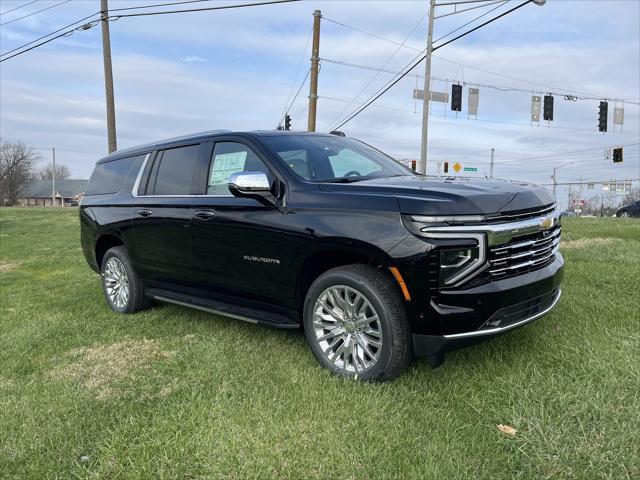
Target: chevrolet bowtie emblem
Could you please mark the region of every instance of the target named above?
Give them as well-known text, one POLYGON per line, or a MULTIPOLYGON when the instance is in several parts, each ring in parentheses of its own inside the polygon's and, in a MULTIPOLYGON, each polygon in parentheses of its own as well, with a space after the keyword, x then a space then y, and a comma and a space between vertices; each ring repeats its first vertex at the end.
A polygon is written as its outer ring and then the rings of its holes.
POLYGON ((540 221, 540 226, 541 230, 548 230, 552 227, 554 222, 552 217, 548 217, 540 221))

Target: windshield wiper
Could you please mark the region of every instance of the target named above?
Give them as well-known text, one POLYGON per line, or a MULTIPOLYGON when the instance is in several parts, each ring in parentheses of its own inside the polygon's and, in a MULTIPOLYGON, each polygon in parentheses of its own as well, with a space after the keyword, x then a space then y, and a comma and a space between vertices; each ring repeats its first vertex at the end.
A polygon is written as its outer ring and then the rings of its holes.
POLYGON ((351 183, 366 179, 368 177, 340 177, 336 178, 323 180, 318 181, 318 183, 351 183))

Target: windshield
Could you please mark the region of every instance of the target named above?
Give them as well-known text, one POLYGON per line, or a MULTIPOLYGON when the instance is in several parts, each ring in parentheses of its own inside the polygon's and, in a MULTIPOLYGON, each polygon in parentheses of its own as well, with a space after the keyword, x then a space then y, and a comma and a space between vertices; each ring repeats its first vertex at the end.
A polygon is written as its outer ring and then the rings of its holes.
POLYGON ((335 136, 299 135, 283 135, 279 136, 265 136, 261 138, 262 142, 288 166, 294 173, 306 180, 316 182, 352 182, 372 178, 388 177, 412 174, 408 169, 387 155, 360 141, 353 139, 335 136))

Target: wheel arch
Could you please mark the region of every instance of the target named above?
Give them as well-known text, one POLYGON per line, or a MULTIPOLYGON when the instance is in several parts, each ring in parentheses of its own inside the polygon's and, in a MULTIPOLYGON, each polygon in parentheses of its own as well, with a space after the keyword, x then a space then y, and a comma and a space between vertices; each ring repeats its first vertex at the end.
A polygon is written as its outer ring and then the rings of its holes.
POLYGON ((111 248, 118 246, 123 246, 125 245, 121 238, 115 233, 111 232, 112 233, 106 233, 102 235, 97 239, 96 244, 94 251, 96 263, 99 269, 101 268, 103 258, 106 252, 111 248))
POLYGON ((388 268, 392 266, 391 259, 385 252, 374 246, 361 242, 355 244, 351 241, 351 245, 325 245, 316 249, 304 258, 300 263, 296 279, 295 298, 295 303, 298 313, 302 318, 304 304, 307 293, 312 283, 321 275, 327 271, 337 267, 355 264, 363 264, 378 267, 393 282, 393 277, 388 268))

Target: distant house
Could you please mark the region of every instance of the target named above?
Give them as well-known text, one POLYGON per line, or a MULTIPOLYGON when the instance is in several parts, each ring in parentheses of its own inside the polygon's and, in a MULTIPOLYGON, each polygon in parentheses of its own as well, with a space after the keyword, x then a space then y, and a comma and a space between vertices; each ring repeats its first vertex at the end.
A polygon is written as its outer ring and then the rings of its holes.
MULTIPOLYGON (((52 206, 52 183, 49 179, 42 181, 34 181, 28 184, 19 194, 16 204, 19 206, 52 206)), ((88 181, 84 179, 64 179, 55 181, 55 206, 66 206, 77 205, 84 195, 88 181)))

